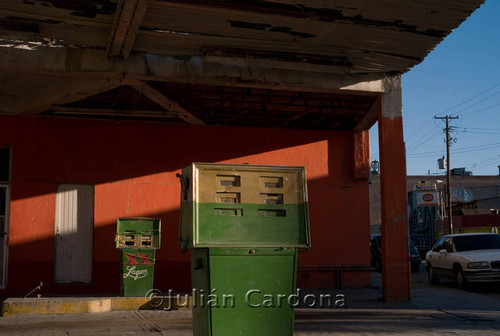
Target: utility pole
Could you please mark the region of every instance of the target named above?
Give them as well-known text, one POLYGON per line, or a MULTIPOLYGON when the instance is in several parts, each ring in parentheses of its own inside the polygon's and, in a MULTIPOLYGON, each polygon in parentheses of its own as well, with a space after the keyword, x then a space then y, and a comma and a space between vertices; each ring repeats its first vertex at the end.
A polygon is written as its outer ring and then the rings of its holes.
POLYGON ((450 134, 449 119, 458 119, 458 116, 454 117, 447 116, 445 117, 433 117, 436 119, 446 119, 446 129, 445 127, 446 134, 446 138, 447 160, 447 198, 448 202, 447 207, 447 213, 449 221, 450 234, 453 234, 452 211, 452 202, 451 183, 450 160, 450 134))

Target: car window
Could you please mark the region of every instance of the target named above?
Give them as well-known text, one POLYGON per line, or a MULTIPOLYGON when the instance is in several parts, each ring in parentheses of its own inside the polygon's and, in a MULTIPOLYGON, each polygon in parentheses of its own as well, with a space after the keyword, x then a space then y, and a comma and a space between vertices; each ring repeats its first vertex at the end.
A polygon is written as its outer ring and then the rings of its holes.
POLYGON ((442 237, 434 246, 434 249, 433 247, 432 251, 437 252, 439 252, 443 247, 442 248, 445 238, 446 237, 442 237))
POLYGON ((454 241, 455 247, 457 252, 477 250, 496 249, 500 249, 500 235, 473 235, 469 236, 454 237, 454 241))
POLYGON ((448 239, 445 239, 442 245, 442 248, 440 249, 444 249, 449 253, 453 252, 452 243, 452 242, 451 238, 446 238, 448 239))

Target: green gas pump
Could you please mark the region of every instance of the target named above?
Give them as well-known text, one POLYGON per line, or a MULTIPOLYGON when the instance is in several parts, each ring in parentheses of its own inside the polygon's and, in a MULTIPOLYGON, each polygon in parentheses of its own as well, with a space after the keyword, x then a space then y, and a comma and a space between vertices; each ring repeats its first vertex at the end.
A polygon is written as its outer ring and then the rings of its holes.
POLYGON ((160 248, 161 236, 161 223, 160 219, 150 218, 118 218, 116 228, 116 247, 121 249, 121 292, 123 296, 136 297, 144 297, 153 289, 154 271, 156 249, 160 248))
POLYGON ((180 246, 191 251, 191 268, 193 292, 193 325, 194 335, 271 335, 276 336, 293 335, 294 307, 296 303, 296 280, 298 249, 310 247, 310 238, 305 167, 193 163, 182 171, 181 181, 182 187, 181 201, 180 246))

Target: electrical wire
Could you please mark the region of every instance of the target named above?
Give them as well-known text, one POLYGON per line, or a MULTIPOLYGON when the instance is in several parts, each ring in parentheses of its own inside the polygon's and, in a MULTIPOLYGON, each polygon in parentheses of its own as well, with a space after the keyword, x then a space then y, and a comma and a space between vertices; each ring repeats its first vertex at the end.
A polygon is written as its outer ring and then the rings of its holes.
MULTIPOLYGON (((459 148, 453 151, 453 154, 461 154, 470 152, 477 151, 492 149, 500 147, 500 143, 492 143, 494 144, 485 145, 473 146, 469 147, 459 148)), ((441 155, 445 151, 443 150, 441 151, 427 152, 411 154, 407 155, 407 158, 418 158, 429 157, 437 155, 441 155)))
POLYGON ((408 142, 408 138, 406 142, 407 152, 410 152, 417 148, 422 144, 427 142, 433 139, 437 136, 442 133, 443 130, 440 125, 436 124, 436 120, 433 118, 430 120, 435 122, 435 128, 431 128, 428 132, 424 134, 417 140, 413 142, 408 142), (431 134, 429 138, 425 138, 430 135, 428 134, 431 134), (436 132, 436 128, 438 128, 438 132, 436 132))
POLYGON ((475 99, 492 90, 496 87, 500 85, 500 82, 498 82, 486 90, 464 101, 454 106, 449 108, 441 113, 441 114, 445 114, 450 111, 467 103, 475 99))
POLYGON ((430 122, 434 120, 434 118, 429 119, 424 125, 423 125, 415 131, 409 136, 405 139, 405 142, 407 142, 412 138, 419 133, 419 131, 429 124, 430 122))
POLYGON ((475 167, 474 170, 480 170, 485 168, 488 167, 495 165, 497 166, 500 165, 500 159, 496 161, 485 165, 483 165, 479 167, 475 167))
POLYGON ((489 128, 485 128, 461 127, 455 127, 455 129, 460 130, 465 133, 480 134, 484 134, 488 135, 490 134, 494 135, 496 134, 500 134, 500 129, 489 128))
MULTIPOLYGON (((468 128, 463 128, 464 129, 480 130, 493 131, 500 131, 500 128, 480 128, 470 127, 466 127, 468 128)), ((462 127, 456 127, 458 128, 462 128, 462 127)))
POLYGON ((498 159, 498 157, 493 157, 485 160, 480 161, 466 166, 466 168, 475 169, 476 167, 480 167, 485 165, 489 165, 491 162, 499 160, 498 159))
POLYGON ((474 170, 483 169, 492 165, 498 165, 496 164, 500 163, 500 155, 498 155, 496 156, 479 162, 468 166, 466 167, 474 170))
POLYGON ((476 134, 493 135, 500 134, 500 131, 494 132, 478 131, 476 131, 472 130, 472 131, 465 129, 464 132, 467 133, 476 134))
POLYGON ((424 141, 423 139, 418 143, 412 146, 409 146, 407 150, 407 154, 408 153, 413 151, 422 145, 430 141, 430 140, 434 140, 438 135, 442 134, 442 130, 439 130, 437 133, 435 132, 430 136, 426 139, 424 141))
MULTIPOLYGON (((500 90, 493 94, 475 103, 474 104, 460 110, 454 113, 455 114, 459 114, 459 113, 467 110, 471 108, 472 107, 476 106, 483 102, 500 93, 500 90)), ((469 111, 468 113, 460 114, 461 115, 466 115, 471 113, 469 111)))
MULTIPOLYGON (((471 101, 483 95, 497 87, 500 86, 500 81, 492 86, 476 95, 464 101, 445 110, 440 113, 445 115, 446 113, 466 104, 471 101)), ((409 136, 405 140, 406 143, 415 136, 426 126, 435 118, 431 118, 420 127, 417 129, 409 136)), ((494 96, 500 92, 500 90, 493 94, 472 105, 469 106, 453 114, 455 114, 464 111, 494 96)), ((495 107, 500 105, 500 103, 491 106, 480 109, 481 110, 471 111, 466 113, 462 113, 461 116, 467 115, 484 111, 495 107)))
MULTIPOLYGON (((491 99, 499 94, 500 90, 492 91, 500 85, 500 81, 487 89, 443 111, 442 114, 450 114, 449 112, 454 111, 453 114, 463 117, 491 110, 499 107, 500 103, 496 103, 482 108, 478 106, 482 103, 491 99), (489 95, 485 96, 488 92, 489 95)), ((408 140, 414 139, 415 136, 420 135, 422 130, 426 128, 434 118, 429 119, 423 125, 413 131, 410 136, 406 137, 407 153, 407 160, 428 158, 438 156, 443 156, 445 152, 445 147, 442 150, 417 153, 411 153, 422 145, 426 144, 440 134, 442 130, 438 133, 434 127, 430 129, 418 138, 416 142, 408 140)), ((464 137, 466 133, 477 135, 496 135, 500 134, 500 129, 496 128, 484 128, 462 127, 463 119, 460 118, 459 126, 450 126, 450 128, 461 133, 456 132, 456 137, 460 138, 464 137)), ((489 144, 458 148, 453 148, 452 155, 464 154, 472 152, 496 149, 500 147, 500 143, 491 143, 489 144)), ((477 171, 500 163, 500 154, 467 166, 477 171)))
POLYGON ((500 103, 493 105, 477 110, 465 113, 460 114, 460 116, 464 116, 481 112, 491 109, 495 107, 500 106, 500 103))

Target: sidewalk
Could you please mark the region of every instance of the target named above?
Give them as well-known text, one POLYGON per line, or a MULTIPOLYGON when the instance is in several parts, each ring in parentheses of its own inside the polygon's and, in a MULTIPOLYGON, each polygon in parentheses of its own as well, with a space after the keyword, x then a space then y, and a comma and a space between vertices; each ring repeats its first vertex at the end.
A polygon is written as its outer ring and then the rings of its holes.
MULTIPOLYGON (((451 285, 429 286, 425 280, 425 272, 413 275, 413 300, 406 302, 381 302, 380 274, 374 273, 371 288, 338 290, 332 293, 344 294, 346 299, 346 307, 330 309, 297 309, 295 320, 295 336, 318 335, 341 335, 345 336, 356 335, 372 336, 391 335, 500 335, 500 289, 493 287, 489 290, 461 291, 451 285)), ((0 318, 0 335, 148 335, 192 335, 192 318, 190 309, 168 311, 156 310, 136 310, 95 313, 55 315, 7 316, 0 318)))

